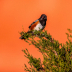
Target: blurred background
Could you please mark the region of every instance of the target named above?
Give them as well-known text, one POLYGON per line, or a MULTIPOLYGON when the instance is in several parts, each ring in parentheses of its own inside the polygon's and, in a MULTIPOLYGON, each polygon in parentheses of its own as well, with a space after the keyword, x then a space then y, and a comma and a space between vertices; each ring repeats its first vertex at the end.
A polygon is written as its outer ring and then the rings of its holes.
POLYGON ((43 15, 43 13, 47 15, 48 21, 47 19, 47 24, 45 30, 47 30, 47 32, 51 34, 53 38, 57 40, 61 43, 65 43, 67 40, 66 34, 65 33, 67 32, 67 28, 68 28, 72 29, 72 0, 0 0, 0 72, 25 72, 24 69, 24 63, 28 65, 29 66, 27 62, 28 62, 28 58, 27 60, 24 56, 24 53, 20 50, 27 48, 29 50, 30 54, 32 54, 34 57, 38 58, 40 57, 43 61, 42 54, 38 52, 38 48, 37 50, 34 46, 30 46, 23 40, 21 40, 19 39, 20 35, 18 32, 22 31, 22 24, 25 31, 29 30, 28 29, 28 26, 34 21, 39 18, 42 13, 43 15))

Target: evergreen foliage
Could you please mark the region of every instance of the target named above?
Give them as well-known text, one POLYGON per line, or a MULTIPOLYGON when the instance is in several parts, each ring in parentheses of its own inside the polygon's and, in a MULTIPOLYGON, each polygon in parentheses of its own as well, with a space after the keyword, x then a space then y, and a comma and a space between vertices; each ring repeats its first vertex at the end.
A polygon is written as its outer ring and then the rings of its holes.
POLYGON ((39 57, 38 59, 33 57, 29 52, 26 48, 26 50, 21 50, 25 53, 25 57, 29 59, 29 62, 28 62, 31 67, 29 69, 26 65, 25 63, 24 66, 25 64, 25 68, 26 72, 28 71, 29 72, 72 72, 72 42, 70 38, 72 38, 72 34, 71 36, 72 30, 68 29, 69 33, 66 33, 68 41, 67 40, 65 44, 60 43, 57 41, 53 39, 52 39, 51 35, 47 33, 47 31, 42 32, 44 31, 35 31, 33 37, 32 34, 29 34, 25 32, 24 31, 20 33, 22 37, 23 35, 23 37, 27 39, 25 41, 31 45, 33 45, 37 48, 38 48, 41 53, 42 53, 43 57, 43 61, 41 64, 41 60, 39 57), (37 39, 37 41, 33 39, 36 37, 40 38, 39 39, 38 41, 37 39))

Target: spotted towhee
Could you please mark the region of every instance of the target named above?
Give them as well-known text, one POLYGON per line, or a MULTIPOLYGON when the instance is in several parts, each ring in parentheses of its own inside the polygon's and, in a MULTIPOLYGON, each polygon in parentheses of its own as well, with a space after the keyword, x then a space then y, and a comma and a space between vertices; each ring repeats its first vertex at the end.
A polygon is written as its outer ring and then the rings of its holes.
MULTIPOLYGON (((33 29, 33 31, 38 30, 36 31, 43 30, 44 29, 46 25, 47 17, 45 14, 42 14, 39 19, 38 19, 32 23, 29 27, 29 29, 27 33, 30 33, 33 29)), ((20 39, 24 39, 22 35, 20 38, 20 39)))

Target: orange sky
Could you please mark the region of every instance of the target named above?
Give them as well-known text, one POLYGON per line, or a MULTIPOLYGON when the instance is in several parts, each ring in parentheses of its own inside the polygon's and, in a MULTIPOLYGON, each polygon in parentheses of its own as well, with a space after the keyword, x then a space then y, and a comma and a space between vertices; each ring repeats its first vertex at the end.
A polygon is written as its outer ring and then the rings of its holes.
POLYGON ((29 30, 28 29, 28 26, 34 21, 39 18, 42 13, 46 14, 48 19, 47 22, 47 24, 45 30, 47 30, 52 36, 54 38, 60 42, 65 43, 66 39, 67 41, 65 33, 67 32, 67 28, 72 28, 72 0, 0 0, 0 72, 24 72, 24 67, 23 69, 24 63, 28 64, 27 63, 28 60, 24 57, 24 53, 20 50, 22 50, 23 47, 23 49, 28 48, 29 52, 35 57, 39 58, 39 56, 42 60, 42 56, 34 46, 30 46, 22 40, 19 39, 20 35, 19 35, 18 31, 22 31, 22 24, 23 26, 25 31, 29 30))

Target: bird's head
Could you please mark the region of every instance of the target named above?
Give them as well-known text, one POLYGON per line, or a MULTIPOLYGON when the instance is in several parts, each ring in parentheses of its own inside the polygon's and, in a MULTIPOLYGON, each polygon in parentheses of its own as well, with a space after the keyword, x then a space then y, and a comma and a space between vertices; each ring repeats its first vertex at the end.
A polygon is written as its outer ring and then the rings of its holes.
POLYGON ((39 17, 40 21, 45 20, 43 21, 47 21, 47 16, 44 14, 42 14, 40 18, 39 17))

